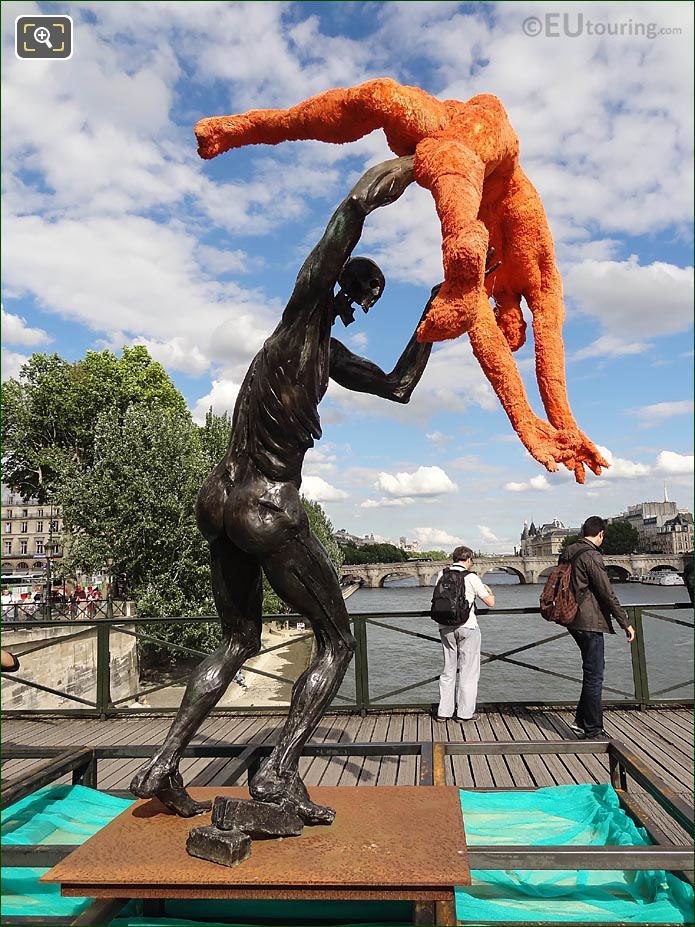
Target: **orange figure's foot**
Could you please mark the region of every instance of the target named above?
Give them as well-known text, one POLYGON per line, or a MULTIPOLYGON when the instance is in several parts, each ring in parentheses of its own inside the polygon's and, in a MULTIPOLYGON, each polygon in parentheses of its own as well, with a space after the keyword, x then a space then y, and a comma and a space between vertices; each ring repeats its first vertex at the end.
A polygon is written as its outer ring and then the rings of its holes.
POLYGON ((417 341, 422 342, 436 342, 457 337, 468 330, 474 320, 480 296, 479 286, 468 287, 468 292, 462 292, 460 286, 444 281, 426 316, 417 329, 417 341))

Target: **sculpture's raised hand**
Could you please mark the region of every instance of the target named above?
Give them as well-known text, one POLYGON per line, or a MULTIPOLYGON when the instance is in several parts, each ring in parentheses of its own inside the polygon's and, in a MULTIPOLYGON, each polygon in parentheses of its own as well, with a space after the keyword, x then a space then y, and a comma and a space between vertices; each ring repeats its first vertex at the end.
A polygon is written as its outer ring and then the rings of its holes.
POLYGON ((413 167, 414 156, 407 156, 386 161, 376 165, 368 170, 354 187, 351 195, 359 200, 368 212, 396 201, 414 180, 413 167))

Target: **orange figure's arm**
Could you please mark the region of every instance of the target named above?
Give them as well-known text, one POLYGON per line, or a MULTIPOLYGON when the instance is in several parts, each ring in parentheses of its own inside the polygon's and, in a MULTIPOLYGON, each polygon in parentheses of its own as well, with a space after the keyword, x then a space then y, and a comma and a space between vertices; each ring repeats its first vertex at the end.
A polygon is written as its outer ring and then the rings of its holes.
POLYGON ((230 149, 253 144, 277 144, 284 141, 311 140, 339 143, 355 141, 379 128, 384 129, 390 149, 399 156, 412 154, 419 140, 445 127, 449 121, 449 116, 443 103, 420 89, 401 85, 390 79, 376 79, 349 89, 337 88, 317 95, 287 110, 253 110, 239 115, 216 117, 200 120, 195 128, 201 158, 209 159, 230 149))
POLYGON ((554 472, 560 463, 574 471, 578 482, 583 482, 583 468, 578 469, 577 450, 573 441, 568 439, 568 435, 536 416, 529 404, 523 384, 507 341, 497 324, 493 311, 484 294, 480 299, 478 315, 469 332, 473 352, 502 405, 514 429, 531 455, 549 471, 554 472))
POLYGON ((506 273, 514 279, 517 291, 525 296, 533 318, 537 380, 540 394, 549 422, 561 434, 564 444, 575 451, 575 475, 579 483, 584 481, 584 464, 597 475, 609 465, 589 438, 580 431, 570 408, 566 386, 564 345, 562 339, 564 312, 562 281, 556 263, 552 238, 540 197, 518 164, 513 173, 508 193, 500 203, 502 225, 509 255, 506 273))

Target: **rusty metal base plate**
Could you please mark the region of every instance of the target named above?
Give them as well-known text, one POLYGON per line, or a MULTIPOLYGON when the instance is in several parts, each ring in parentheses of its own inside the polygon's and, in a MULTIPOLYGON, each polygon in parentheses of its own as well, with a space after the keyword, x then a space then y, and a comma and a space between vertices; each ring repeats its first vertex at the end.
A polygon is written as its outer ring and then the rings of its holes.
MULTIPOLYGON (((311 788, 311 799, 337 809, 334 824, 306 827, 301 836, 252 842, 252 857, 232 869, 189 856, 185 849, 190 829, 210 824, 210 813, 184 819, 168 812, 156 799, 137 802, 44 875, 41 881, 61 884, 62 895, 101 898, 304 898, 436 901, 451 900, 453 887, 471 884, 458 789, 449 786, 419 787, 311 788)), ((249 793, 243 788, 191 788, 193 798, 208 801, 219 795, 247 798, 249 793)))

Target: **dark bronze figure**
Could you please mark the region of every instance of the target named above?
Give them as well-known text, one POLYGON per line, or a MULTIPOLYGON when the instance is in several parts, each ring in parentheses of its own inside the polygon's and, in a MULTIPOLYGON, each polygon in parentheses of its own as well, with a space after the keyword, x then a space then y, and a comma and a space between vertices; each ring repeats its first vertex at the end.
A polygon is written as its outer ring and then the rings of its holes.
POLYGON ((355 644, 336 572, 323 546, 311 531, 300 499, 301 469, 305 453, 321 435, 318 407, 331 378, 347 388, 406 403, 424 372, 432 345, 417 343, 414 333, 391 373, 358 356, 330 336, 337 317, 347 326, 354 321, 353 302, 368 311, 382 294, 385 279, 376 265, 363 257, 348 260, 360 238, 366 216, 374 209, 394 202, 413 180, 412 156, 387 161, 367 171, 333 215, 322 238, 305 262, 279 324, 252 362, 236 401, 229 449, 201 489, 197 504, 197 523, 210 544, 213 591, 224 634, 224 643, 195 669, 165 743, 134 778, 130 789, 139 797, 155 796, 180 815, 191 816, 208 808, 188 795, 178 769, 181 753, 224 692, 242 663, 260 650, 263 571, 277 594, 311 623, 318 644, 315 660, 295 683, 288 717, 278 742, 249 785, 252 798, 284 806, 307 824, 331 823, 335 811, 311 802, 297 769, 303 747, 339 687, 354 651, 355 644))

